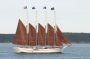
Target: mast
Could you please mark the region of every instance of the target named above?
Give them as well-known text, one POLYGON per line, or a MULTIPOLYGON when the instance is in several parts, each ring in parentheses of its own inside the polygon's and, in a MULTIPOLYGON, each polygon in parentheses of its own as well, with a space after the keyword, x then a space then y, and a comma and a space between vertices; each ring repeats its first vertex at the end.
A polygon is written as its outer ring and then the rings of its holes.
POLYGON ((37 10, 34 9, 37 9, 34 7, 31 8, 34 10, 35 10, 36 14, 35 12, 36 15, 35 16, 36 22, 35 20, 36 23, 35 25, 36 29, 35 27, 36 31, 36 45, 38 45, 38 26, 37 15, 37 10))
POLYGON ((28 12, 29 14, 27 6, 24 6, 24 10, 26 10, 26 18, 27 22, 26 20, 27 24, 26 26, 27 32, 28 35, 29 31, 29 16, 28 12))
POLYGON ((29 45, 29 16, 28 12, 29 14, 27 6, 28 5, 24 6, 24 8, 26 11, 26 21, 27 19, 26 24, 27 22, 26 26, 27 38, 27 45, 29 45))
POLYGON ((47 9, 46 11, 47 7, 45 5, 43 8, 45 11, 45 23, 46 21, 45 28, 45 47, 47 45, 47 41, 48 31, 48 27, 47 16, 47 9))
POLYGON ((54 12, 54 21, 53 19, 54 25, 54 47, 56 45, 57 35, 56 31, 57 33, 56 23, 56 12, 54 7, 52 7, 51 10, 52 11, 54 12))

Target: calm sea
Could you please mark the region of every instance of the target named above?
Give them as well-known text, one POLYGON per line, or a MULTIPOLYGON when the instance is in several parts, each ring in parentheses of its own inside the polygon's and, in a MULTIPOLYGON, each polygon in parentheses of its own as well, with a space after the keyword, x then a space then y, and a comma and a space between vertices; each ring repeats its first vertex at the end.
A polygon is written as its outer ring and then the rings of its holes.
POLYGON ((46 54, 25 54, 27 53, 18 54, 14 53, 13 49, 13 45, 10 43, 0 43, 0 59, 90 59, 90 44, 72 44, 72 46, 66 48, 62 54, 60 53, 46 54))

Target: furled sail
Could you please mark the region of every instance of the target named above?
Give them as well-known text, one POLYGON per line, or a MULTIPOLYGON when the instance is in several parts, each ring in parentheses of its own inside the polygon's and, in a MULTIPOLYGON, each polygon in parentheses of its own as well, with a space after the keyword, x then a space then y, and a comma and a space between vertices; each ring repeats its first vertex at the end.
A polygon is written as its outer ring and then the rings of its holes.
POLYGON ((29 29, 28 40, 28 44, 32 46, 35 46, 36 44, 36 31, 34 27, 29 23, 29 29))
POLYGON ((61 45, 60 42, 63 43, 67 44, 68 42, 69 44, 69 40, 65 38, 63 34, 57 25, 57 39, 58 37, 57 45, 61 45))
POLYGON ((54 28, 49 24, 48 24, 47 37, 47 44, 51 46, 55 45, 54 44, 54 28))
POLYGON ((21 21, 22 20, 19 20, 16 32, 15 36, 13 40, 13 44, 22 45, 26 45, 27 43, 27 36, 26 29, 24 25, 21 21))
POLYGON ((45 46, 45 28, 40 24, 38 24, 38 45, 45 46))

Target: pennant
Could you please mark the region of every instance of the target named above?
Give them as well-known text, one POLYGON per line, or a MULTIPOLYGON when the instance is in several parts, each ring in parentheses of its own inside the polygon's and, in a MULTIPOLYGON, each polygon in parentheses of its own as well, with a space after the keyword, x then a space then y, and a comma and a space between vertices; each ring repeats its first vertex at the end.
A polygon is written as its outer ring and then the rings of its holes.
POLYGON ((55 10, 54 6, 53 8, 52 6, 51 10, 55 10))
POLYGON ((32 7, 32 9, 37 9, 34 7, 32 7))
POLYGON ((43 9, 46 9, 46 6, 44 6, 43 9))
POLYGON ((24 6, 24 9, 27 9, 27 6, 24 6))

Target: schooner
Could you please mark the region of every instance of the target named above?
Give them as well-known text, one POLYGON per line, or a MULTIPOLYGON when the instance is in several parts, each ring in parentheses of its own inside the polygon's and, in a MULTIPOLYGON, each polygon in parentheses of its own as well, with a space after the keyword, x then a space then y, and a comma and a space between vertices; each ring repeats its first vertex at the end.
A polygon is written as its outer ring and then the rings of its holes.
MULTIPOLYGON (((63 52, 63 49, 68 46, 69 42, 70 43, 68 39, 65 37, 56 23, 56 19, 53 27, 50 23, 49 24, 46 20, 46 24, 44 28, 42 25, 43 24, 37 23, 36 22, 36 27, 34 27, 29 21, 26 27, 20 19, 19 19, 17 28, 16 33, 14 37, 12 42, 15 46, 14 47, 15 52, 18 53, 24 52, 27 53, 52 53, 59 52, 63 52)), ((54 11, 54 15, 55 17, 55 13, 54 9, 56 8, 52 7, 51 10, 54 11)), ((32 9, 35 9, 35 7, 32 7, 32 9)), ((46 9, 46 6, 43 8, 46 9)), ((36 15, 37 17, 37 13, 36 11, 36 15)), ((24 8, 27 9, 27 7, 24 8)), ((45 18, 47 15, 46 13, 46 15, 45 18)))

